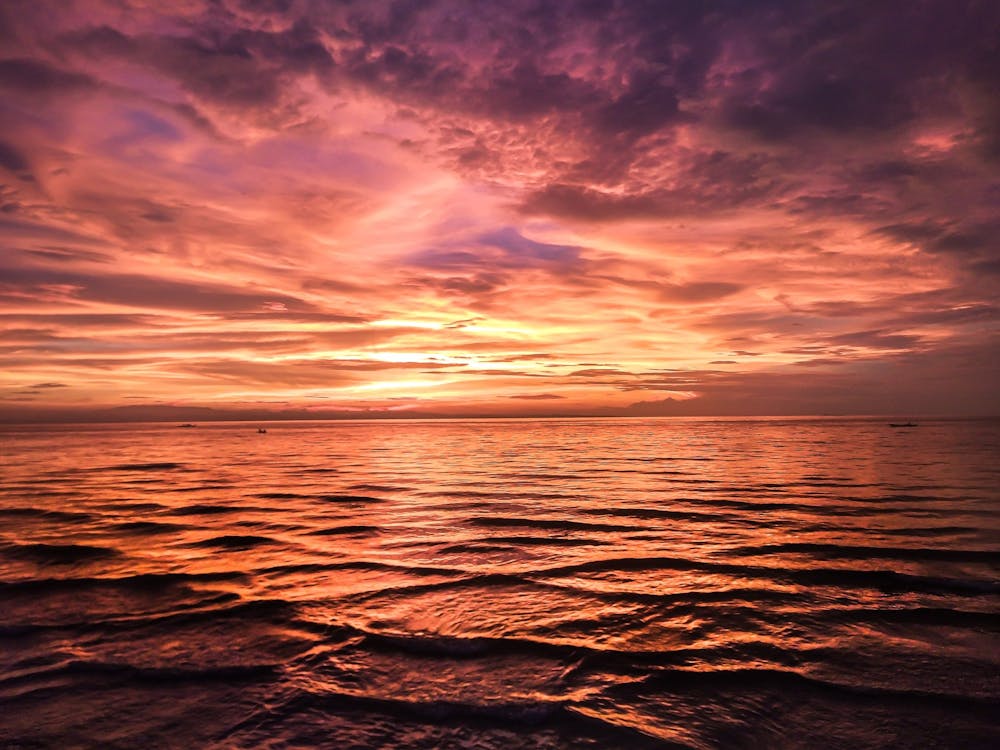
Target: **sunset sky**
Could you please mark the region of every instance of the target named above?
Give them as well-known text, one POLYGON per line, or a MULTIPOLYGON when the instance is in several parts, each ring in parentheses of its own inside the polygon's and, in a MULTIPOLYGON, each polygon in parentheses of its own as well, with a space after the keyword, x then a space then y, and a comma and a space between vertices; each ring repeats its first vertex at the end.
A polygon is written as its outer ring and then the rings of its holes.
POLYGON ((576 2, 322 2, 318 0, 80 0, 74 3, 7 0, 0 5, 0 418, 8 420, 151 414, 164 405, 325 415, 735 414, 1000 413, 997 309, 1000 279, 1000 2, 683 2, 587 0, 576 2))

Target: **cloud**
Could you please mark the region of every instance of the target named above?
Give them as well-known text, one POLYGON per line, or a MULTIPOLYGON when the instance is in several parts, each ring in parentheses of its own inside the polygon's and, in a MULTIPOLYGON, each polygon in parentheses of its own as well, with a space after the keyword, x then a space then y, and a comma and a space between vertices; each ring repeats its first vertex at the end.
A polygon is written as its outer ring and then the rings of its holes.
POLYGON ((661 284, 659 294, 660 298, 667 302, 695 303, 716 300, 729 296, 738 292, 744 287, 740 284, 728 282, 704 282, 691 282, 684 284, 661 284))
POLYGON ((306 302, 283 294, 264 291, 249 292, 219 283, 201 283, 134 274, 90 274, 33 267, 11 268, 0 269, 0 291, 3 287, 38 296, 59 299, 92 301, 148 309, 166 309, 208 312, 250 312, 267 310, 268 306, 277 303, 291 310, 310 310, 311 306, 306 302))
POLYGON ((995 365, 998 161, 1000 157, 994 29, 1000 21, 996 4, 975 3, 959 12, 942 0, 914 3, 671 3, 513 0, 509 3, 417 2, 316 3, 281 0, 125 4, 112 0, 67 4, 43 1, 0 8, 0 87, 5 125, 0 144, 0 340, 4 358, 0 390, 41 403, 116 406, 123 395, 147 400, 178 386, 199 403, 306 402, 323 394, 337 413, 390 406, 434 413, 572 413, 615 414, 882 409, 886 383, 906 382, 901 403, 993 409, 983 386, 995 365), (668 400, 636 401, 637 390, 668 400))

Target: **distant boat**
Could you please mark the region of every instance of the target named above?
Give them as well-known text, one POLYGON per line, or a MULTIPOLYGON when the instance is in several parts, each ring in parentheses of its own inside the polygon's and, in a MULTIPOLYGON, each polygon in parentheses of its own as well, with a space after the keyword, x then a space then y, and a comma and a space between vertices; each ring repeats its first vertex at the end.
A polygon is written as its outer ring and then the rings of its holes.
POLYGON ((889 426, 895 428, 910 428, 919 426, 915 423, 911 422, 904 423, 890 423, 889 426))
POLYGON ((258 428, 257 431, 258 434, 262 434, 267 433, 267 430, 264 428, 258 428))
POLYGON ((178 427, 183 428, 193 428, 197 426, 197 425, 190 423, 183 423, 185 424, 178 425, 178 427))

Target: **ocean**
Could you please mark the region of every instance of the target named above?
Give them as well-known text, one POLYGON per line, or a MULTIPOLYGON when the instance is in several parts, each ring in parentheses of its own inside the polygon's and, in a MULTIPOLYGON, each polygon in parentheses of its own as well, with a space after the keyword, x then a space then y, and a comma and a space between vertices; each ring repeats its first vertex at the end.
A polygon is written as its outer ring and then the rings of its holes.
POLYGON ((409 421, 7 426, 0 427, 0 748, 738 748, 983 748, 1000 746, 1000 420, 922 420, 916 428, 892 428, 886 419, 656 419, 409 421))

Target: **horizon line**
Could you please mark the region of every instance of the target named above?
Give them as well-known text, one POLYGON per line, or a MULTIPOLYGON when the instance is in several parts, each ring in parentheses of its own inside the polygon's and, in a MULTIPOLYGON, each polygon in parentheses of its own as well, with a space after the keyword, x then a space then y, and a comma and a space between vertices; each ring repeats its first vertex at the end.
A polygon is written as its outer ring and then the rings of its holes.
POLYGON ((969 414, 903 414, 898 413, 858 414, 800 414, 704 414, 648 415, 626 414, 615 415, 601 414, 496 415, 469 415, 451 416, 437 415, 389 416, 328 416, 324 417, 274 416, 259 419, 240 417, 210 417, 188 421, 182 418, 168 419, 96 419, 90 420, 68 419, 45 419, 30 421, 7 421, 0 416, 0 427, 10 427, 44 425, 104 425, 159 424, 196 427, 200 424, 254 424, 280 422, 404 422, 432 421, 437 422, 496 421, 613 420, 663 420, 667 419, 688 420, 745 421, 781 419, 816 420, 884 420, 895 419, 935 421, 984 421, 1000 419, 1000 414, 973 415, 969 414))

